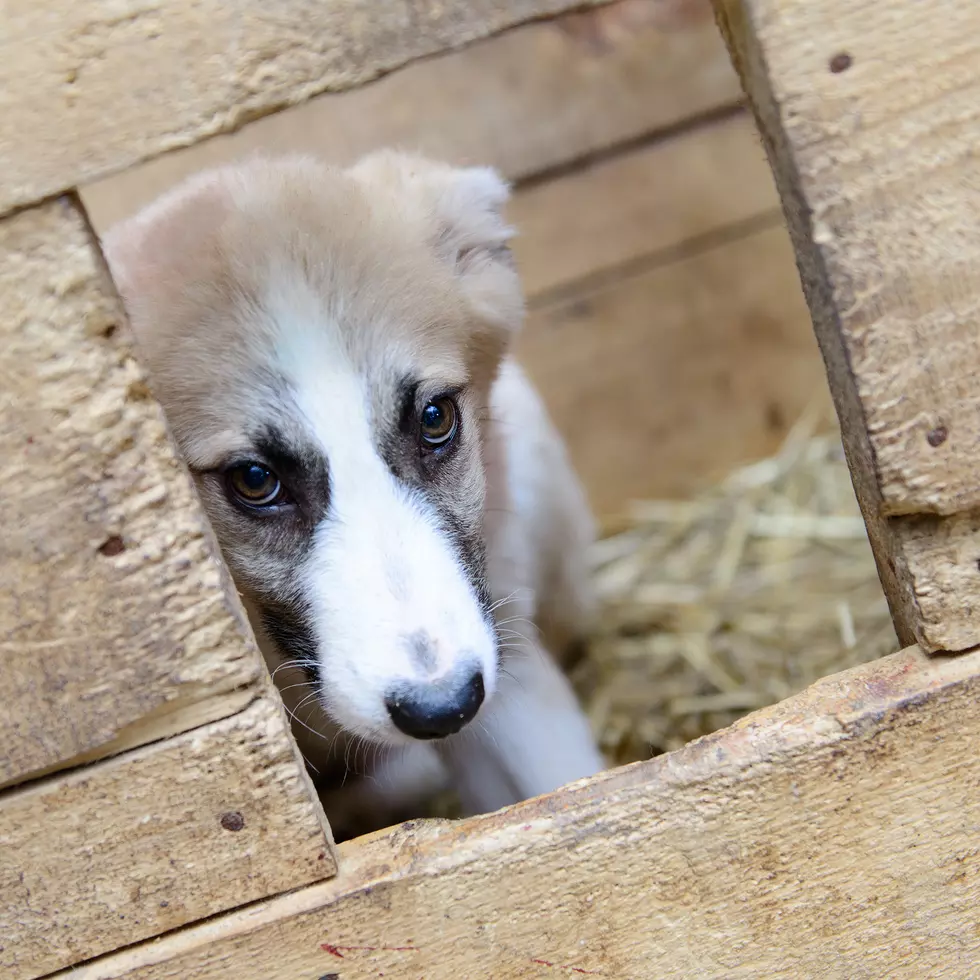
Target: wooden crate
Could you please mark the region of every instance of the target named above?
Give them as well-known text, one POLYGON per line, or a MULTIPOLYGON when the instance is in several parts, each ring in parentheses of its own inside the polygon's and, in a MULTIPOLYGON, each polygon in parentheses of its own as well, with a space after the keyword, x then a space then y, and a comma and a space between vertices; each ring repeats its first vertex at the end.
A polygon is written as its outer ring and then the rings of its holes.
POLYGON ((84 980, 358 980, 371 977, 860 978, 971 977, 980 961, 979 766, 971 749, 980 731, 977 496, 969 465, 976 436, 978 241, 971 219, 980 190, 972 159, 980 124, 980 8, 966 0, 870 4, 856 0, 716 0, 716 10, 768 152, 780 195, 775 195, 706 0, 626 0, 569 12, 574 0, 285 0, 279 4, 167 1, 158 4, 13 0, 2 12, 0 75, 9 97, 0 118, 0 465, 5 504, 0 550, 0 874, 0 975, 16 980, 53 976, 84 980), (769 449, 807 398, 820 363, 807 354, 809 306, 886 592, 907 650, 824 682, 687 748, 472 821, 412 823, 335 847, 205 520, 139 367, 93 232, 185 171, 299 130, 298 144, 342 160, 380 143, 409 141, 447 158, 491 161, 520 183, 514 204, 531 312, 522 353, 568 437, 600 513, 614 510, 628 493, 671 492, 769 449), (627 423, 616 439, 580 409, 612 400, 627 423), (735 362, 740 387, 703 392, 735 362), (673 461, 666 478, 636 446, 673 461), (589 380, 569 387, 568 375, 586 363, 589 380))

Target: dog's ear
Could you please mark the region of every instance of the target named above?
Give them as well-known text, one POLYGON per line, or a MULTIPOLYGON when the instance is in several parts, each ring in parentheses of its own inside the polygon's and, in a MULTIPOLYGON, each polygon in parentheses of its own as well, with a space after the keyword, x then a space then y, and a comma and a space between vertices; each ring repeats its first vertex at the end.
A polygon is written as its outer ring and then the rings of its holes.
POLYGON ((229 210, 229 195, 218 171, 191 178, 159 198, 139 213, 118 223, 103 236, 101 246, 115 284, 128 311, 131 324, 144 349, 152 352, 166 329, 167 321, 178 318, 181 299, 191 289, 213 289, 216 277, 213 252, 214 234, 229 210))
POLYGON ((509 185, 494 169, 487 167, 457 167, 394 151, 381 151, 364 158, 352 168, 351 174, 370 187, 371 197, 417 225, 427 245, 453 270, 470 302, 483 317, 514 330, 519 326, 523 311, 523 299, 510 248, 514 232, 505 220, 503 209, 509 197, 509 185))
POLYGON ((504 220, 503 208, 509 198, 509 187, 496 171, 488 167, 469 167, 465 168, 447 168, 437 175, 437 186, 432 187, 435 225, 433 245, 443 258, 453 263, 459 275, 471 274, 486 262, 498 261, 512 266, 510 243, 515 231, 504 220))

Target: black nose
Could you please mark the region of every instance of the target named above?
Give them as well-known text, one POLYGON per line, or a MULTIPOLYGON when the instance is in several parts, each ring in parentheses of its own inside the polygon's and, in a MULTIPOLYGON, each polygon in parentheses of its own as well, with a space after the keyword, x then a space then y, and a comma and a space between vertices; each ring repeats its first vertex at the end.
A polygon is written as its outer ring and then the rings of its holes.
POLYGON ((475 716, 484 699, 485 693, 482 672, 476 671, 461 684, 454 679, 448 682, 418 682, 402 686, 386 698, 386 705, 393 722, 400 731, 416 739, 438 739, 457 733, 475 716))

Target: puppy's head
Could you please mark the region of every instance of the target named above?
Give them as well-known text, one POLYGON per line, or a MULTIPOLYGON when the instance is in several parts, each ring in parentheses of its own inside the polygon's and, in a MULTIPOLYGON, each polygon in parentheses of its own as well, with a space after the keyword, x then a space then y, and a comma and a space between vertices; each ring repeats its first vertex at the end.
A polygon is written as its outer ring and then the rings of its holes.
POLYGON ((195 478, 233 576, 283 658, 304 665, 329 716, 346 730, 387 743, 452 734, 469 721, 496 686, 497 652, 484 573, 482 526, 485 489, 482 439, 490 385, 523 312, 520 289, 506 246, 510 233, 500 214, 507 188, 491 170, 459 169, 388 151, 368 157, 349 170, 330 169, 307 159, 258 160, 196 176, 105 237, 106 256, 126 306, 157 395, 195 478))

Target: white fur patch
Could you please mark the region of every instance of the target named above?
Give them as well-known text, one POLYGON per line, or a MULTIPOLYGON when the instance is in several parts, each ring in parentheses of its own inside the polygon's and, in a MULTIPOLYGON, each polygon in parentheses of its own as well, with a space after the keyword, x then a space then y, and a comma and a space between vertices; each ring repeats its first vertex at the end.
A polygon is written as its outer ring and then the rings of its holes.
POLYGON ((315 531, 312 552, 302 572, 302 592, 312 608, 322 683, 321 699, 329 715, 346 730, 377 741, 400 745, 411 741, 393 726, 384 699, 401 682, 432 680, 463 671, 463 665, 482 671, 488 701, 496 686, 496 642, 468 576, 426 502, 396 481, 376 449, 369 412, 371 379, 361 376, 348 359, 336 328, 314 318, 300 287, 269 304, 280 328, 276 367, 289 379, 296 403, 328 463, 331 491, 328 514, 315 531), (431 640, 432 663, 424 675, 412 654, 410 638, 421 633, 431 640))

